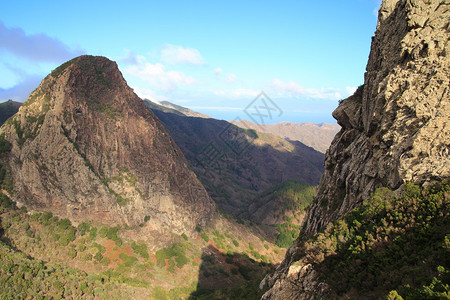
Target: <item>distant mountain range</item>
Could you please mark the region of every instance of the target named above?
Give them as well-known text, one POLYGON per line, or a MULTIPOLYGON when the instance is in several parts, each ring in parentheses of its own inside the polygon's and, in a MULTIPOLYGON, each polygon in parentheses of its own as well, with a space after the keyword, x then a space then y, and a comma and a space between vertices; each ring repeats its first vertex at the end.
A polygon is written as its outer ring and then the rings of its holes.
POLYGON ((235 215, 242 215, 247 217, 249 204, 261 193, 287 180, 294 180, 303 184, 314 185, 318 183, 323 172, 323 154, 297 141, 289 141, 276 135, 262 132, 252 129, 241 128, 226 121, 200 117, 190 117, 195 113, 185 108, 179 109, 174 105, 162 105, 144 99, 145 104, 150 108, 161 121, 179 146, 190 163, 192 168, 207 190, 210 195, 221 208, 235 215))
MULTIPOLYGON (((300 142, 315 149, 320 152, 325 153, 332 141, 334 137, 341 128, 338 124, 328 123, 314 123, 304 122, 294 123, 285 121, 273 124, 256 124, 247 120, 241 120, 239 121, 228 121, 231 123, 239 127, 246 129, 252 129, 260 132, 273 134, 282 138, 300 142)), ((197 112, 185 107, 167 101, 163 101, 158 104, 150 101, 147 106, 151 108, 155 108, 161 111, 189 117, 212 118, 210 116, 197 112)))
POLYGON ((308 146, 312 147, 316 150, 325 153, 332 141, 334 137, 341 128, 338 124, 326 123, 307 123, 303 122, 299 123, 281 122, 273 124, 256 124, 246 120, 242 120, 240 121, 231 121, 231 123, 243 128, 248 128, 263 132, 271 133, 286 139, 299 141, 308 146))

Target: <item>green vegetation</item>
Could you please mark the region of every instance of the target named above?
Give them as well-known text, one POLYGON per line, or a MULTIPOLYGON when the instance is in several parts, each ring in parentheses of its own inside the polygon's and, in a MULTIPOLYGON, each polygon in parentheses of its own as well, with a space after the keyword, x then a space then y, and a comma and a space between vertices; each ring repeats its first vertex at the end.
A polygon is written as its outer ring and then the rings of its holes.
POLYGON ((257 134, 256 130, 252 129, 243 129, 244 133, 251 138, 254 139, 258 138, 258 134, 257 134))
POLYGON ((274 217, 282 224, 275 224, 279 234, 276 241, 276 245, 283 248, 287 248, 291 246, 294 240, 298 237, 300 230, 300 220, 299 216, 304 213, 309 205, 313 200, 316 191, 316 187, 299 183, 294 180, 288 180, 271 188, 267 190, 256 198, 255 201, 257 204, 257 209, 253 208, 255 211, 271 202, 276 202, 276 206, 280 209, 274 212, 274 217))
POLYGON ((116 202, 121 206, 126 205, 131 200, 127 198, 123 198, 120 194, 116 193, 113 189, 109 188, 108 189, 109 193, 110 193, 115 196, 116 202))
POLYGON ((119 229, 120 231, 120 226, 118 225, 114 227, 109 227, 103 226, 100 228, 99 233, 100 237, 107 238, 116 242, 117 245, 120 246, 123 244, 122 239, 117 236, 119 229))
MULTIPOLYGON (((73 243, 75 239, 75 230, 68 219, 60 219, 55 217, 49 212, 27 215, 25 210, 19 209, 4 195, 0 193, 1 205, 0 211, 1 215, 0 234, 8 234, 8 239, 0 235, 0 299, 50 299, 103 297, 104 298, 123 298, 126 294, 127 287, 122 287, 107 278, 89 274, 58 263, 48 263, 36 258, 32 258, 25 253, 17 249, 33 249, 33 255, 48 255, 53 258, 61 257, 65 260, 73 260, 78 258, 77 246, 73 243), (15 238, 14 248, 9 245, 11 236, 15 238), (52 255, 56 249, 60 249, 59 255, 52 255)), ((99 251, 94 257, 96 260, 101 259, 101 255, 99 251)), ((88 261, 92 261, 92 254, 88 253, 84 257, 89 256, 88 261)), ((82 253, 85 249, 78 247, 82 253)))
POLYGON ((121 115, 120 111, 113 106, 113 104, 109 103, 102 103, 98 100, 94 99, 93 101, 92 99, 94 109, 100 112, 108 118, 111 119, 116 119, 116 117, 121 115))
MULTIPOLYGON (((272 266, 267 264, 268 259, 262 253, 265 240, 254 237, 244 242, 240 233, 231 227, 206 229, 198 228, 208 242, 210 237, 214 245, 209 245, 201 238, 190 239, 187 234, 173 235, 174 240, 181 241, 152 253, 147 243, 142 241, 132 241, 124 239, 129 228, 101 226, 91 221, 84 221, 74 227, 69 220, 56 217, 50 212, 43 212, 28 214, 25 209, 18 209, 6 195, 0 193, 0 239, 5 244, 0 246, 0 269, 4 263, 2 246, 14 253, 23 257, 32 264, 39 262, 44 265, 44 272, 55 269, 57 273, 41 276, 38 271, 32 271, 29 275, 26 268, 19 267, 13 271, 18 274, 11 279, 0 270, 0 298, 11 299, 10 290, 19 298, 31 298, 35 299, 88 298, 118 299, 129 298, 129 294, 141 298, 148 299, 162 291, 154 288, 164 283, 164 296, 168 299, 190 298, 194 299, 214 295, 248 295, 241 299, 251 299, 250 295, 255 295, 260 292, 257 288, 259 282, 268 271, 273 270, 272 266), (236 253, 237 239, 252 247, 249 256, 236 253), (226 283, 219 286, 209 284, 217 281, 226 283), (87 273, 75 269, 94 270, 87 273), (5 242, 13 244, 15 249, 5 242), (12 285, 18 287, 13 290, 12 285)), ((12 260, 18 265, 22 265, 15 256, 12 260)))
POLYGON ((119 290, 118 286, 106 280, 98 280, 89 276, 84 272, 56 264, 48 264, 40 260, 28 258, 25 254, 16 251, 12 249, 6 244, 0 241, 0 259, 1 263, 0 282, 0 299, 49 299, 78 298, 95 297, 100 295, 100 289, 107 295, 123 295, 119 290))
POLYGON ((282 224, 278 224, 276 225, 277 229, 280 233, 277 239, 275 244, 280 247, 283 248, 287 248, 291 246, 295 240, 299 235, 301 226, 299 225, 292 224, 288 223, 284 223, 282 224))
POLYGON ((435 299, 439 297, 449 298, 449 268, 450 242, 449 203, 450 187, 449 183, 442 183, 426 188, 421 188, 408 182, 402 195, 398 198, 389 190, 385 188, 378 189, 361 207, 355 209, 345 217, 330 225, 313 239, 305 242, 304 253, 310 263, 314 264, 324 280, 341 296, 351 290, 356 292, 360 297, 377 298, 389 295, 390 299, 435 299))
POLYGON ((147 245, 143 242, 135 243, 137 242, 132 242, 131 246, 134 252, 138 254, 142 257, 146 259, 150 258, 149 257, 149 255, 147 251, 147 245))
POLYGON ((169 271, 174 271, 175 264, 179 268, 181 268, 189 262, 189 260, 186 256, 186 249, 184 244, 180 243, 175 243, 169 247, 161 249, 156 252, 157 264, 160 267, 165 267, 166 263, 166 260, 168 260, 169 267, 169 271))
MULTIPOLYGON (((0 163, 0 186, 8 191, 12 191, 12 178, 9 171, 6 166, 3 165, 3 163, 0 163)), ((4 157, 10 152, 11 148, 11 143, 5 139, 5 138, 4 134, 0 134, 0 159, 4 157)), ((6 199, 2 199, 3 194, 1 194, 0 197, 0 201, 7 201, 6 199)))
POLYGON ((5 139, 5 135, 3 134, 1 134, 0 137, 0 158, 4 157, 4 156, 10 152, 11 148, 11 143, 5 139))
POLYGON ((203 232, 202 232, 201 236, 204 241, 207 242, 210 240, 207 234, 203 232))
POLYGON ((302 184, 294 180, 288 180, 270 189, 264 193, 261 197, 270 194, 274 195, 268 200, 275 199, 280 199, 281 201, 280 205, 283 209, 282 213, 291 210, 295 211, 299 213, 303 212, 309 205, 312 201, 315 195, 316 191, 316 187, 302 184))

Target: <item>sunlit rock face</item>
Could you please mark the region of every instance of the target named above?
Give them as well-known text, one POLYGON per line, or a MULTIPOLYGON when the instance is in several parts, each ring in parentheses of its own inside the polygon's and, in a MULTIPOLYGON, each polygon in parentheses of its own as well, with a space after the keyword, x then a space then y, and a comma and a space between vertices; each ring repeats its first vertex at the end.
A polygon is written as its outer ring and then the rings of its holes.
MULTIPOLYGON (((325 159, 325 170, 314 201, 305 219, 303 235, 313 235, 357 206, 377 188, 381 186, 400 191, 406 181, 422 184, 450 177, 450 140, 449 53, 450 10, 448 1, 440 0, 425 1, 419 0, 385 0, 381 5, 376 33, 373 39, 363 85, 350 97, 343 100, 333 114, 342 128, 332 142, 325 159)), ((297 241, 289 250, 284 261, 273 276, 266 278, 265 284, 273 287, 265 294, 264 299, 285 299, 285 296, 292 295, 299 299, 311 299, 324 293, 326 286, 316 280, 314 271, 308 266, 294 266, 301 258, 300 252, 301 242, 297 241)))

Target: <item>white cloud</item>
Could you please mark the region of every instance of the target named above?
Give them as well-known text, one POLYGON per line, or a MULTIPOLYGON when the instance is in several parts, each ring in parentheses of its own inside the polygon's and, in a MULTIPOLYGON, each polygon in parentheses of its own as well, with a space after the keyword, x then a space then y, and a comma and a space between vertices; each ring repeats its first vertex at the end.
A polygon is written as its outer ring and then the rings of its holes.
POLYGON ((244 108, 240 107, 236 107, 218 106, 190 106, 190 109, 198 110, 202 110, 202 109, 206 110, 210 110, 227 111, 240 111, 244 108))
POLYGON ((348 94, 348 96, 350 96, 354 94, 357 89, 356 87, 345 86, 347 87, 345 88, 348 94))
POLYGON ((286 82, 279 79, 275 78, 272 82, 270 93, 274 97, 291 97, 296 98, 300 97, 321 99, 325 99, 336 100, 341 98, 341 93, 339 89, 333 88, 322 88, 318 89, 304 88, 298 83, 291 80, 286 82))
POLYGON ((136 87, 138 88, 134 88, 134 92, 142 99, 146 99, 159 103, 163 101, 167 101, 170 100, 166 97, 157 93, 157 92, 151 89, 136 87))
POLYGON ((252 99, 256 97, 261 91, 260 90, 256 90, 248 89, 240 88, 242 89, 222 90, 217 90, 212 92, 217 96, 226 97, 224 98, 234 99, 243 98, 252 99))
POLYGON ((236 81, 236 75, 234 74, 227 74, 226 79, 227 82, 232 83, 236 81))
POLYGON ((275 78, 272 83, 273 87, 278 91, 283 94, 302 95, 306 94, 306 92, 304 88, 303 88, 297 83, 293 81, 292 80, 288 82, 284 82, 276 78, 275 78))
POLYGON ((214 68, 214 73, 216 78, 219 78, 221 75, 223 71, 221 68, 216 68, 215 70, 214 68))
POLYGON ((196 81, 192 76, 188 76, 182 72, 178 71, 168 71, 163 64, 159 63, 153 64, 148 62, 144 56, 137 56, 137 64, 125 68, 125 72, 130 75, 135 76, 146 82, 150 84, 153 89, 168 91, 177 89, 179 85, 190 85, 196 82, 196 81))
POLYGON ((124 50, 125 54, 124 56, 117 59, 117 61, 126 65, 130 65, 137 64, 138 62, 138 55, 137 55, 132 51, 128 49, 126 49, 124 50))
POLYGON ((42 77, 35 75, 29 75, 24 77, 20 82, 12 87, 6 89, 0 88, 0 102, 2 102, 11 99, 16 100, 14 101, 24 102, 32 91, 37 87, 42 79, 42 77))
POLYGON ((161 61, 167 64, 173 65, 174 64, 184 64, 203 65, 204 63, 203 58, 198 50, 193 48, 185 48, 181 46, 172 45, 168 45, 161 50, 161 61))

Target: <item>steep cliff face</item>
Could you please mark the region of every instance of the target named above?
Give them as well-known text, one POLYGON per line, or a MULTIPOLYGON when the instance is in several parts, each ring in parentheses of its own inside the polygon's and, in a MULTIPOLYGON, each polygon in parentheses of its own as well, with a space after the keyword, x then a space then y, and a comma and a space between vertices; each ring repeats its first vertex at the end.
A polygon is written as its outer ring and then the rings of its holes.
POLYGON ((376 34, 373 40, 364 84, 354 95, 343 101, 332 114, 343 128, 336 136, 327 153, 325 161, 325 173, 318 188, 317 199, 309 214, 305 228, 307 233, 311 234, 315 233, 328 223, 342 216, 357 205, 378 187, 384 186, 394 190, 399 189, 406 180, 421 184, 430 181, 443 179, 450 176, 450 136, 449 57, 449 1, 384 1, 380 9, 379 18, 376 34))
MULTIPOLYGON (((325 159, 325 170, 314 201, 304 221, 302 235, 311 236, 356 207, 379 186, 401 191, 404 183, 410 181, 421 184, 450 177, 450 134, 449 59, 450 3, 445 0, 385 0, 381 5, 376 33, 373 39, 364 83, 354 95, 344 100, 333 113, 342 128, 332 142, 325 159)), ((263 283, 273 287, 265 294, 264 299, 283 299, 292 298, 307 299, 323 294, 327 287, 317 279, 317 274, 312 266, 300 263, 302 243, 299 239, 289 250, 284 261, 272 277, 267 277, 263 283)))
POLYGON ((12 199, 34 210, 49 210, 59 216, 67 217, 75 222, 88 219, 105 224, 126 224, 133 226, 144 223, 155 229, 190 233, 198 225, 205 225, 215 212, 215 206, 194 174, 188 167, 186 159, 160 122, 127 85, 115 63, 103 57, 81 56, 62 65, 45 78, 37 89, 32 93, 16 115, 2 126, 1 131, 12 145, 8 162, 14 185, 12 199))

